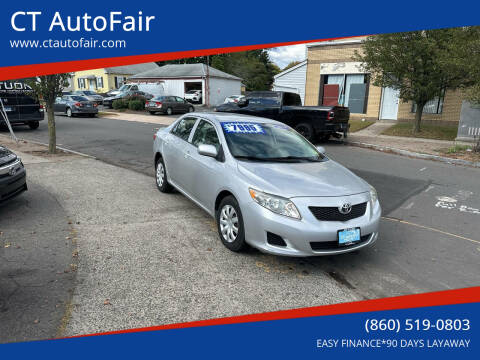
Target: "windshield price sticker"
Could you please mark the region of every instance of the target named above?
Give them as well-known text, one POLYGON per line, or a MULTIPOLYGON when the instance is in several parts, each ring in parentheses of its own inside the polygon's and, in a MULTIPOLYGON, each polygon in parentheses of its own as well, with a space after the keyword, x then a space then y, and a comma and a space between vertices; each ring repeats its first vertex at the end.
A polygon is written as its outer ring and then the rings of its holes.
POLYGON ((253 134, 265 134, 265 132, 263 128, 260 124, 254 123, 250 123, 235 122, 231 123, 222 123, 222 125, 226 133, 232 133, 253 134))

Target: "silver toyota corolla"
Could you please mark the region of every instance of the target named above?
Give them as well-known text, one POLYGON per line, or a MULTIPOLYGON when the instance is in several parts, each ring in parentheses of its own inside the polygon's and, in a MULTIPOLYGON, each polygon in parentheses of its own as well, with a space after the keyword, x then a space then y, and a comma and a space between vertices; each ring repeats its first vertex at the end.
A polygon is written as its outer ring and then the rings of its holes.
POLYGON ((181 117, 171 125, 158 131, 154 137, 154 144, 156 183, 160 191, 169 193, 174 187, 215 218, 220 238, 224 245, 232 251, 240 251, 248 244, 264 252, 290 256, 309 256, 339 254, 363 248, 372 244, 377 240, 381 208, 374 188, 341 165, 326 157, 323 150, 315 147, 295 131, 282 123, 268 119, 227 113, 190 113, 181 117))

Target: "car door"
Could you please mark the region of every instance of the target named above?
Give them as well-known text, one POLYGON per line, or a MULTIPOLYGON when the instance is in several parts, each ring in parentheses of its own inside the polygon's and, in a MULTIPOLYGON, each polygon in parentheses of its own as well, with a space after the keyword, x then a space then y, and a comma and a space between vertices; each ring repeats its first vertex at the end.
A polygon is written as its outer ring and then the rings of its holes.
POLYGON ((60 108, 62 100, 62 98, 61 97, 57 97, 55 100, 54 107, 53 105, 54 111, 55 112, 61 112, 60 108))
POLYGON ((191 196, 195 199, 210 212, 214 211, 215 196, 216 196, 218 180, 224 176, 224 162, 211 157, 198 154, 198 145, 203 144, 212 145, 216 147, 217 151, 220 151, 220 140, 216 129, 213 123, 204 119, 200 119, 194 131, 191 142, 194 148, 189 158, 188 166, 192 173, 192 176, 188 185, 191 196))
POLYGON ((184 112, 182 113, 188 112, 189 108, 189 106, 184 99, 183 99, 179 97, 175 97, 176 102, 177 106, 177 111, 180 112, 184 112))
POLYGON ((187 161, 190 155, 192 146, 188 141, 190 138, 192 129, 197 121, 197 117, 183 117, 166 137, 165 143, 164 141, 163 155, 168 176, 173 185, 180 188, 181 190, 186 191, 186 184, 188 183, 189 169, 186 169, 187 161))

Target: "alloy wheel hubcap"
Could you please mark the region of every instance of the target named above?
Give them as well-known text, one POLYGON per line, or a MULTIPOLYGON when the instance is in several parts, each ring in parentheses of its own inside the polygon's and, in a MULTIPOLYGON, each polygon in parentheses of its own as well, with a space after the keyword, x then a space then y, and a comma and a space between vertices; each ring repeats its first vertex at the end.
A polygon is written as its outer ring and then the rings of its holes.
POLYGON ((222 236, 225 241, 230 243, 235 241, 238 235, 239 227, 239 221, 238 216, 233 206, 229 205, 225 205, 222 209, 220 215, 220 229, 222 236))
POLYGON ((164 182, 165 171, 162 163, 160 162, 157 166, 156 177, 158 186, 161 188, 164 182))

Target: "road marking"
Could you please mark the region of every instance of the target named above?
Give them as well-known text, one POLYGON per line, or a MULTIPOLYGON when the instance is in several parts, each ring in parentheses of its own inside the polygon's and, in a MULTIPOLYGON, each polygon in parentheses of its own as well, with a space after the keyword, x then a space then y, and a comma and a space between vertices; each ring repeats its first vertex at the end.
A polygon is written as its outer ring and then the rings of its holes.
POLYGON ((451 233, 441 230, 433 228, 427 226, 409 222, 404 220, 394 218, 386 217, 382 217, 382 219, 388 220, 394 222, 396 222, 412 226, 432 231, 446 235, 457 238, 469 241, 480 245, 480 241, 478 240, 471 239, 463 236, 451 233))
POLYGON ((427 169, 427 167, 425 167, 419 170, 421 172, 427 169))
POLYGON ((411 202, 411 203, 404 207, 403 209, 408 210, 412 208, 414 204, 414 202, 411 202))
POLYGON ((434 185, 429 185, 427 189, 426 188, 425 192, 428 192, 434 188, 434 185))

